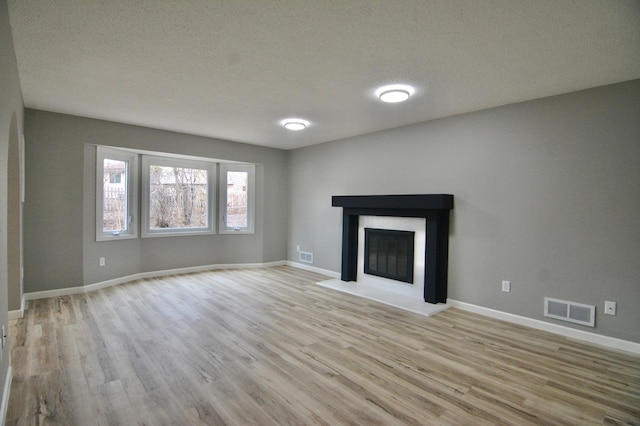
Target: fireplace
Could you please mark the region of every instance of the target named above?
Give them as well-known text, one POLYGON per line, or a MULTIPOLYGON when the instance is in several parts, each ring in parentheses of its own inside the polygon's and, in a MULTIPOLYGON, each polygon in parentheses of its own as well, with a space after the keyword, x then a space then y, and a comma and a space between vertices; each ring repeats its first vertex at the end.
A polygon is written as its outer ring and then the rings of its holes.
POLYGON ((384 229, 369 228, 365 228, 364 261, 364 273, 407 283, 413 284, 414 246, 414 232, 384 229))
POLYGON ((449 226, 449 212, 453 207, 453 195, 447 194, 430 194, 426 195, 385 195, 363 196, 332 196, 332 206, 343 208, 343 228, 341 281, 357 281, 358 236, 359 220, 360 216, 378 216, 416 218, 424 218, 426 222, 426 234, 424 252, 424 292, 423 297, 425 301, 433 304, 446 303, 447 293, 448 248, 449 226))

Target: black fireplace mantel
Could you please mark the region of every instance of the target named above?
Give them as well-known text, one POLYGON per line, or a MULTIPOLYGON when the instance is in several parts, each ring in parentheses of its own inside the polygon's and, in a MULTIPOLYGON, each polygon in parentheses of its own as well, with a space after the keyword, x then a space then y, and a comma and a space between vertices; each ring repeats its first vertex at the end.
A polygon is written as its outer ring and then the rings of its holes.
POLYGON ((425 272, 424 283, 424 301, 431 303, 446 303, 447 293, 448 250, 449 226, 449 212, 453 207, 453 195, 447 194, 422 194, 418 195, 374 195, 332 196, 332 206, 343 208, 342 266, 341 275, 342 281, 355 281, 357 277, 358 235, 359 215, 373 216, 414 217, 426 219, 425 272))

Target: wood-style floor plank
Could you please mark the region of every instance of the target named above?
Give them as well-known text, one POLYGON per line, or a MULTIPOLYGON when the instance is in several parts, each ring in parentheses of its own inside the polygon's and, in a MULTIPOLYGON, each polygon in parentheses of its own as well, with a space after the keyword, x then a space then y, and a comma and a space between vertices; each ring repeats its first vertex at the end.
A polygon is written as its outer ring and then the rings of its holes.
POLYGON ((380 425, 468 425, 611 424, 640 425, 640 356, 608 350, 555 335, 453 309, 428 318, 314 285, 326 277, 287 266, 263 269, 227 270, 142 280, 84 294, 29 301, 24 319, 10 321, 13 379, 6 425, 380 425))

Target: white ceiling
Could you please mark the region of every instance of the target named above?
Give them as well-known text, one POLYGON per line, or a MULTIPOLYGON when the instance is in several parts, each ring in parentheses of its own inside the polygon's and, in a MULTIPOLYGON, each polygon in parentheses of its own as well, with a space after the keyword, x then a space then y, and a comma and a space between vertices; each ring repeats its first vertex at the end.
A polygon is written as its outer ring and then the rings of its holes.
POLYGON ((462 0, 90 0, 8 0, 10 18, 24 100, 27 107, 280 148, 290 149, 486 108, 628 80, 640 78, 640 1, 634 0, 462 0), (382 104, 372 94, 379 85, 403 82, 415 86, 416 94, 404 104, 382 104), (312 122, 305 131, 287 132, 278 122, 292 115, 312 122))

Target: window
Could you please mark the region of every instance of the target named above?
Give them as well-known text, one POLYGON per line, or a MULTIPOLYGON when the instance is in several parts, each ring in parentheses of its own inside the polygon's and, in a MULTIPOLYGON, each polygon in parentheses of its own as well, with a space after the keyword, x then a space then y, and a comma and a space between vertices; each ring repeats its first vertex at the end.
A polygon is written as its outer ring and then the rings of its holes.
POLYGON ((96 204, 97 208, 96 223, 96 240, 101 241, 117 238, 137 238, 137 226, 135 226, 135 218, 137 210, 137 162, 138 156, 134 153, 98 146, 97 151, 96 178, 96 204))
POLYGON ((217 221, 220 233, 250 234, 255 232, 255 164, 219 163, 215 160, 205 158, 121 149, 97 146, 96 217, 96 241, 103 241, 137 237, 139 229, 143 237, 214 234, 217 221), (138 160, 143 166, 139 173, 138 160), (219 200, 216 190, 219 181, 219 200), (215 210, 217 199, 219 208, 215 210), (135 220, 140 213, 140 221, 135 220))
POLYGON ((221 167, 220 211, 220 233, 254 233, 255 201, 255 165, 242 164, 224 163, 221 167))
POLYGON ((214 202, 215 174, 216 164, 212 163, 165 157, 143 155, 142 190, 143 195, 142 204, 143 237, 178 235, 207 234, 214 233, 214 202))

